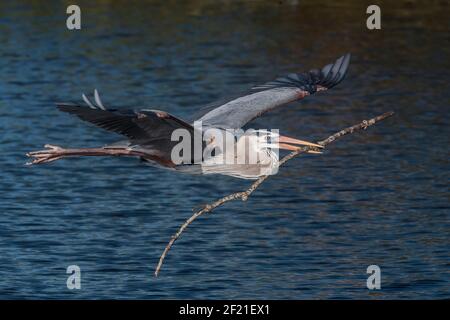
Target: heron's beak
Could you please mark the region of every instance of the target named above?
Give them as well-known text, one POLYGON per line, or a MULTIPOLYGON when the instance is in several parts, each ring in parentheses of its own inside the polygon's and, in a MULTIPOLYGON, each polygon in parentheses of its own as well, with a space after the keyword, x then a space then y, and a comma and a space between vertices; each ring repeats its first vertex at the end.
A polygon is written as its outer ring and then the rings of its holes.
MULTIPOLYGON (((279 144, 279 149, 290 150, 290 151, 294 151, 298 150, 299 147, 290 145, 288 144, 279 144)), ((314 154, 322 154, 322 152, 320 151, 312 150, 308 150, 307 153, 314 154)))
MULTIPOLYGON (((293 151, 298 149, 300 147, 291 145, 292 144, 296 144, 300 146, 310 146, 319 148, 323 148, 323 146, 318 144, 313 143, 306 141, 296 139, 285 136, 280 135, 279 138, 279 148, 282 149, 289 150, 293 151)), ((319 152, 313 152, 316 153, 321 153, 319 152)))

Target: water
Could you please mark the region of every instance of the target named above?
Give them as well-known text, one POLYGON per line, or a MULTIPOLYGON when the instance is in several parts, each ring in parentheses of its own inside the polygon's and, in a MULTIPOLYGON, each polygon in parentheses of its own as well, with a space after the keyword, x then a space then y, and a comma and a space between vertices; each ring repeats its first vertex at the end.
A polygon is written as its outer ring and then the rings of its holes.
POLYGON ((173 2, 164 5, 153 2, 119 3, 78 1, 82 9, 82 31, 68 31, 65 27, 65 6, 58 2, 22 2, 0 3, 0 169, 0 298, 123 298, 164 299, 183 298, 270 298, 275 299, 370 298, 449 298, 449 105, 449 42, 448 5, 444 2, 415 2, 382 3, 382 31, 368 31, 365 27, 365 5, 355 1, 335 6, 332 1, 311 5, 292 2, 223 2, 197 1, 184 5, 173 2), (106 105, 159 108, 186 118, 202 105, 285 73, 323 66, 347 51, 354 54, 347 79, 335 89, 274 111, 253 123, 254 128, 280 128, 282 133, 307 140, 320 140, 337 130, 392 109, 397 115, 363 132, 351 135, 328 147, 323 156, 303 156, 289 162, 277 175, 267 180, 246 203, 232 202, 193 223, 170 251, 159 278, 153 278, 153 270, 166 243, 194 207, 248 186, 250 182, 227 177, 186 176, 144 166, 136 160, 112 158, 69 159, 42 166, 25 167, 25 153, 51 143, 69 147, 92 147, 115 141, 117 137, 55 110, 54 101, 80 101, 82 92, 89 93, 98 88, 106 105), (370 291, 366 288, 366 268, 373 263, 382 267, 382 290, 370 291), (82 289, 71 291, 66 288, 66 267, 75 263, 82 271, 82 289))

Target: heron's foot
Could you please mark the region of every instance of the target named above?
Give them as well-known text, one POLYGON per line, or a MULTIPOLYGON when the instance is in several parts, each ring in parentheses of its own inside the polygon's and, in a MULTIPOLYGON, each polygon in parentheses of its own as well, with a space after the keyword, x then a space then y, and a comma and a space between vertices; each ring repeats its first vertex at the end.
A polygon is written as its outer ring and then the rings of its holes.
POLYGON ((64 153, 65 149, 61 148, 61 147, 48 144, 47 144, 43 147, 47 148, 44 150, 36 151, 27 153, 26 155, 31 158, 33 158, 32 162, 27 162, 26 165, 30 165, 46 163, 55 161, 64 157, 64 153))

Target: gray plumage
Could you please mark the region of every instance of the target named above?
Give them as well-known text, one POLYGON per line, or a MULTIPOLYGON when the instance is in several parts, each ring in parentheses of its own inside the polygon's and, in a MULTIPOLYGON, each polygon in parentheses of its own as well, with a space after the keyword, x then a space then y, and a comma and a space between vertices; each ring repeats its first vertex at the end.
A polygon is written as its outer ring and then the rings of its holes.
MULTIPOLYGON (((315 69, 304 73, 294 73, 254 87, 247 94, 214 104, 196 120, 202 120, 202 125, 207 128, 212 127, 222 129, 238 129, 262 114, 277 107, 302 98, 315 92, 332 88, 342 81, 347 71, 350 60, 350 53, 338 58, 334 63, 327 65, 320 70, 315 69)), ((60 110, 75 115, 81 119, 107 130, 123 135, 128 138, 128 143, 121 144, 152 156, 151 160, 167 167, 175 167, 171 161, 171 150, 179 142, 171 140, 172 132, 176 129, 186 129, 193 137, 195 129, 192 123, 183 120, 164 111, 149 109, 131 110, 107 108, 103 105, 97 90, 94 90, 94 104, 83 94, 83 100, 87 103, 87 108, 76 104, 61 103, 57 105, 60 110)), ((256 168, 248 168, 248 173, 234 172, 225 167, 216 169, 212 166, 208 169, 220 173, 247 178, 258 177, 249 171, 256 168)), ((185 164, 177 166, 183 171, 198 172, 198 167, 188 171, 185 164)), ((192 164, 205 160, 192 158, 192 164)), ((267 166, 271 167, 274 163, 268 162, 267 166)), ((266 154, 272 157, 271 153, 266 150, 266 154)), ((114 148, 114 145, 108 147, 114 148)))

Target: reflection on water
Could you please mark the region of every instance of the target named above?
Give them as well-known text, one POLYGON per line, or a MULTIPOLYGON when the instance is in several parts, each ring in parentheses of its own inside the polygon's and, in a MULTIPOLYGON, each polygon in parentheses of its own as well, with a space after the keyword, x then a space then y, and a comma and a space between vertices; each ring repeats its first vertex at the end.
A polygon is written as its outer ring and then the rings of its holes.
POLYGON ((1 134, 0 225, 0 298, 265 298, 288 299, 317 298, 449 298, 449 241, 448 84, 449 76, 448 5, 444 2, 401 1, 394 5, 382 2, 382 31, 365 30, 365 5, 353 0, 339 5, 326 1, 308 5, 300 1, 265 2, 193 1, 188 4, 148 2, 79 2, 82 9, 82 31, 75 32, 65 29, 65 5, 36 2, 0 3, 0 116, 1 134), (281 128, 281 133, 315 141, 341 128, 392 108, 397 116, 360 134, 352 135, 329 147, 323 156, 304 156, 292 161, 264 184, 247 203, 232 203, 195 222, 170 252, 160 278, 152 278, 153 269, 168 238, 191 213, 191 208, 247 186, 248 182, 225 177, 186 176, 144 166, 134 159, 71 159, 44 166, 26 168, 24 153, 51 142, 65 146, 98 146, 118 138, 57 111, 53 102, 79 100, 80 94, 98 88, 106 105, 160 108, 188 119, 203 104, 268 80, 279 74, 322 66, 348 51, 354 55, 347 79, 335 89, 275 111, 253 123, 255 128, 281 128), (73 292, 66 289, 66 266, 77 263, 82 271, 82 290, 73 292), (366 288, 366 268, 375 263, 382 269, 382 291, 370 292, 366 288))

